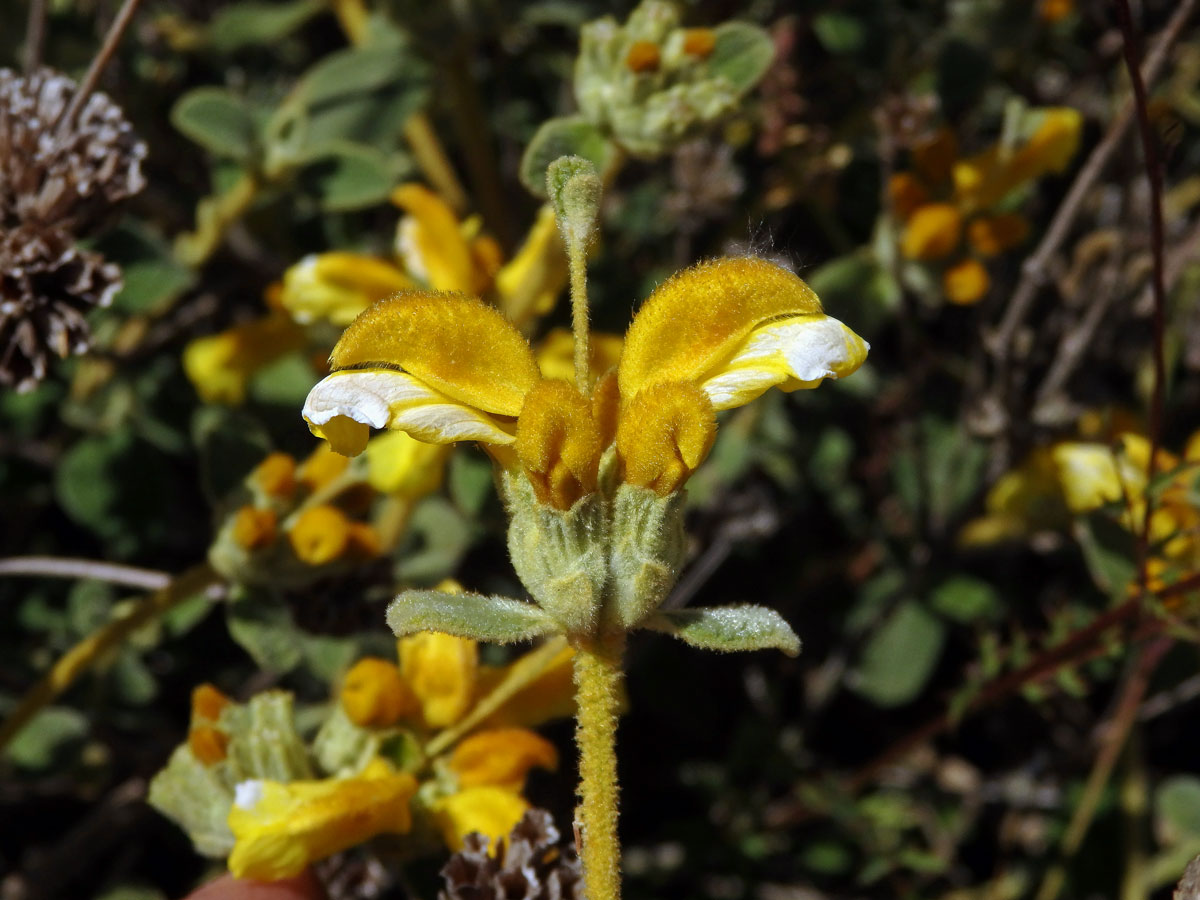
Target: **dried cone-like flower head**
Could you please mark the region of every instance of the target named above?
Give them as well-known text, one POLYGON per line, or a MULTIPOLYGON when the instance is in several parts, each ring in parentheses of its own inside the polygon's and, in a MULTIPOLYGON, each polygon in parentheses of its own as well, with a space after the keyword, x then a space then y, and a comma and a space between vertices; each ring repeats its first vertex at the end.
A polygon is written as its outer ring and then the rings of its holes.
POLYGON ((0 384, 22 391, 31 390, 47 373, 50 354, 61 358, 87 350, 91 335, 85 316, 92 307, 108 305, 121 284, 119 269, 96 254, 76 247, 70 235, 59 229, 38 230, 33 227, 0 228, 0 384))
POLYGON ((78 86, 68 78, 45 68, 24 76, 6 68, 0 71, 0 223, 6 229, 21 224, 63 228, 77 235, 94 229, 117 202, 141 190, 145 183, 140 166, 146 154, 146 145, 137 139, 119 107, 101 92, 88 96, 74 122, 61 122, 78 86))
POLYGON ((538 809, 530 809, 500 844, 494 854, 489 854, 487 839, 476 833, 465 838, 463 848, 451 858, 441 872, 446 887, 439 894, 439 900, 506 900, 511 897, 526 900, 578 900, 584 896, 580 865, 572 847, 558 848, 559 834, 548 812, 538 809))

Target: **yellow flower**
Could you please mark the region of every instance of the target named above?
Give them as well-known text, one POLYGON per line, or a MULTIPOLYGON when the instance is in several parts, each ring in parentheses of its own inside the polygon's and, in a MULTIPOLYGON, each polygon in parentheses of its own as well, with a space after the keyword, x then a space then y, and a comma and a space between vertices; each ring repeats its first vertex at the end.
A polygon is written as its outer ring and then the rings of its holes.
POLYGON ((343 327, 374 302, 399 291, 413 288, 417 285, 398 267, 386 261, 365 255, 345 252, 329 252, 307 256, 284 273, 279 301, 296 321, 305 324, 324 319, 343 327))
POLYGON ((480 833, 490 839, 490 852, 494 853, 498 839, 508 834, 530 806, 519 794, 494 786, 483 786, 463 790, 441 800, 434 810, 434 816, 446 844, 454 851, 462 850, 464 837, 472 833, 480 833))
POLYGON ((398 495, 413 501, 437 490, 441 484, 448 449, 444 446, 420 441, 403 432, 392 432, 377 436, 368 442, 366 449, 368 483, 379 492, 398 495))
POLYGON ((184 348, 183 363, 185 373, 205 403, 237 405, 244 401, 249 380, 258 370, 286 354, 302 347, 305 342, 304 332, 285 314, 273 313, 261 319, 251 321, 215 335, 193 340, 184 348))
POLYGON ((990 280, 986 268, 975 259, 966 259, 946 269, 943 278, 943 290, 946 297, 950 302, 960 305, 970 305, 976 303, 985 296, 990 285, 990 280))
POLYGON ((408 773, 397 773, 381 760, 374 760, 356 777, 282 783, 263 779, 239 783, 228 823, 236 842, 227 864, 235 877, 269 881, 295 876, 310 864, 382 833, 406 833, 412 825, 409 804, 418 782, 408 773))
MULTIPOLYGON (((536 355, 537 363, 543 378, 574 382, 574 334, 565 328, 553 328, 539 343, 536 355)), ((589 343, 589 360, 590 376, 594 381, 616 366, 621 356, 623 340, 620 335, 592 332, 589 343)))
POLYGON ((496 276, 494 285, 497 305, 516 326, 522 327, 532 318, 545 315, 552 310, 568 279, 568 266, 553 209, 548 204, 539 210, 538 215, 523 244, 512 260, 501 268, 496 276))
POLYGON ((398 226, 395 250, 410 275, 435 290, 482 293, 490 284, 488 273, 477 266, 470 246, 453 211, 440 196, 420 184, 405 184, 393 191, 390 199, 407 213, 398 226))
POLYGON ((277 533, 277 518, 274 510, 258 508, 251 505, 247 505, 238 509, 234 516, 232 528, 232 537, 236 544, 243 549, 249 551, 261 549, 274 543, 277 533))
POLYGON ((529 770, 535 767, 554 769, 557 765, 557 752, 551 743, 533 732, 522 728, 504 728, 482 731, 464 739, 455 749, 449 761, 449 768, 457 776, 460 789, 490 785, 518 793, 523 789, 529 770))
POLYGON ((473 704, 478 662, 478 654, 476 641, 436 632, 424 632, 399 640, 400 672, 415 694, 425 722, 431 728, 442 728, 455 724, 473 704))
POLYGON ((340 703, 349 720, 362 727, 390 727, 418 709, 417 699, 395 664, 381 659, 368 657, 358 661, 345 675, 340 694, 340 703))
POLYGON ((1029 221, 1023 216, 1011 213, 992 216, 983 216, 972 220, 967 227, 968 240, 975 252, 984 257, 996 256, 1022 243, 1028 236, 1030 230, 1029 221))
POLYGON ((252 472, 249 478, 251 484, 269 498, 285 500, 290 497, 296 486, 295 476, 296 472, 295 459, 288 454, 280 452, 274 452, 267 455, 252 472))
POLYGON ((613 437, 612 417, 638 417, 653 439, 628 426, 616 443, 638 460, 636 470, 643 475, 660 463, 662 471, 649 480, 672 491, 705 454, 711 442, 713 411, 744 405, 774 386, 786 391, 816 387, 823 379, 848 376, 864 362, 868 345, 840 322, 825 315, 815 294, 793 273, 759 258, 721 259, 681 272, 658 288, 640 309, 628 332, 614 384, 602 380, 587 398, 543 378, 531 349, 519 332, 494 309, 466 295, 411 291, 374 305, 351 324, 331 354, 333 373, 311 390, 303 411, 311 429, 339 452, 354 456, 365 448, 370 428, 392 428, 430 442, 480 441, 507 466, 522 465, 542 500, 560 508, 594 487, 599 452, 613 437), (639 394, 654 389, 657 402, 639 394))
POLYGON ((940 259, 946 257, 958 247, 962 230, 962 215, 958 207, 947 203, 931 203, 917 208, 908 219, 901 241, 901 250, 906 258, 924 261, 940 259))

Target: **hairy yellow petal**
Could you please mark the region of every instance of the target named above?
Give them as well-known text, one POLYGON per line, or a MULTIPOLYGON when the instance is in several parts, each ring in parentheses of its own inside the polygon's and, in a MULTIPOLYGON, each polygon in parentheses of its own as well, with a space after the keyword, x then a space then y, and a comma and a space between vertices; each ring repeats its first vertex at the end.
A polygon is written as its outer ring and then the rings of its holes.
POLYGON ((617 429, 616 443, 623 470, 623 479, 626 483, 650 488, 663 497, 678 490, 708 454, 716 433, 715 413, 707 395, 695 385, 677 382, 654 385, 642 391, 622 410, 617 429))
POLYGON ((515 792, 522 791, 529 770, 535 767, 555 769, 558 761, 554 745, 534 732, 523 728, 499 728, 476 733, 463 740, 455 749, 449 762, 449 767, 457 776, 460 787, 464 788, 491 785, 515 792))
POLYGON ((489 413, 515 417, 519 414, 526 394, 540 378, 534 356, 526 340, 501 313, 477 299, 460 294, 408 291, 371 306, 348 327, 329 358, 333 369, 376 367, 401 369, 453 400, 489 413))
POLYGON ((520 820, 530 805, 516 793, 494 786, 481 786, 466 789, 444 799, 435 807, 434 816, 447 846, 454 851, 462 849, 464 837, 474 832, 482 834, 490 840, 490 852, 494 854, 498 840, 506 836, 520 820))
POLYGON ((561 242, 552 206, 546 205, 539 210, 538 216, 524 243, 510 262, 501 268, 495 277, 495 288, 500 307, 515 324, 522 325, 535 316, 545 315, 552 310, 568 279, 568 264, 561 242))
POLYGON ((667 382, 700 382, 732 354, 754 328, 772 319, 821 313, 821 305, 815 294, 800 278, 783 268, 760 258, 723 258, 682 271, 657 288, 636 315, 627 335, 618 371, 621 397, 631 398, 650 385, 667 382))
POLYGON ((399 291, 415 289, 417 285, 392 263, 366 255, 344 252, 331 252, 306 256, 285 272, 278 300, 297 322, 328 321, 339 326, 345 326, 373 303, 399 291))
POLYGON ((417 698, 410 687, 403 679, 397 665, 389 661, 377 658, 368 657, 358 661, 345 675, 340 692, 340 703, 349 720, 362 727, 388 727, 394 725, 402 718, 416 712, 418 708, 417 698))
POLYGON ((400 669, 405 681, 411 686, 420 703, 426 724, 435 728, 442 728, 454 724, 463 716, 473 701, 478 663, 478 649, 475 641, 437 632, 423 632, 399 640, 400 669))
POLYGON ((405 184, 394 190, 390 199, 409 214, 399 223, 396 242, 398 253, 409 273, 435 290, 470 292, 477 290, 475 267, 470 247, 463 235, 454 212, 439 195, 419 184, 405 184))
POLYGON ((408 773, 396 773, 380 761, 372 762, 359 777, 283 783, 263 780, 240 782, 228 820, 236 842, 227 864, 237 878, 272 881, 298 875, 307 865, 383 833, 405 833, 412 827, 409 802, 418 785, 408 773))
POLYGON ((354 456, 366 449, 370 428, 404 431, 426 443, 447 443, 472 440, 501 445, 512 444, 516 422, 489 415, 475 408, 450 399, 413 376, 396 370, 379 368, 342 370, 327 377, 313 388, 305 402, 303 414, 313 433, 328 440, 333 450, 347 456, 354 456))
POLYGON ((539 502, 561 510, 569 509, 580 497, 595 491, 602 448, 599 430, 592 416, 592 402, 567 382, 555 380, 542 382, 530 392, 518 422, 515 449, 539 502))

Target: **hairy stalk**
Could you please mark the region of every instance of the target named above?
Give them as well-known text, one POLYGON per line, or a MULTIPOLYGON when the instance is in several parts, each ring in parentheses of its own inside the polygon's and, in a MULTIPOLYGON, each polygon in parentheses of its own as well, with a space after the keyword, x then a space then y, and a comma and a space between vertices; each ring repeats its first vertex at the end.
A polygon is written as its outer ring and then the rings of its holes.
POLYGON ((198 593, 209 591, 221 582, 220 576, 207 565, 199 565, 189 570, 158 591, 144 598, 129 611, 105 624, 71 648, 51 668, 22 698, 0 726, 0 751, 40 711, 70 687, 78 677, 109 651, 121 644, 138 629, 198 593))
POLYGON ((586 241, 575 235, 568 242, 568 252, 572 309, 572 321, 574 336, 574 362, 576 387, 586 396, 589 392, 589 315, 586 274, 587 270, 587 254, 586 241))
POLYGON ((41 66, 45 39, 47 0, 31 0, 27 24, 25 43, 25 72, 31 73, 41 66))
POLYGON ((618 805, 617 757, 615 744, 620 691, 623 678, 622 659, 625 641, 624 633, 616 632, 576 646, 575 671, 576 693, 578 707, 576 737, 579 752, 580 802, 576 813, 587 900, 619 900, 621 891, 620 846, 617 833, 618 805))

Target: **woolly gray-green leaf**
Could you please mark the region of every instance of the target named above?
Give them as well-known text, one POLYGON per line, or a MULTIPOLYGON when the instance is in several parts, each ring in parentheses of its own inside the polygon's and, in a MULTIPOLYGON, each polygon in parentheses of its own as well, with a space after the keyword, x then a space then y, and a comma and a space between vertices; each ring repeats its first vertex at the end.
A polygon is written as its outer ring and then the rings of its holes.
POLYGON ((398 637, 426 630, 439 631, 457 636, 498 643, 510 643, 552 634, 562 629, 545 611, 533 604, 508 598, 470 593, 455 594, 429 590, 414 590, 402 593, 390 604, 387 613, 387 624, 398 637))
POLYGON ((672 635, 695 647, 725 652, 777 648, 792 657, 800 652, 800 640, 784 619, 774 610, 752 605, 660 611, 643 622, 641 627, 672 635))

